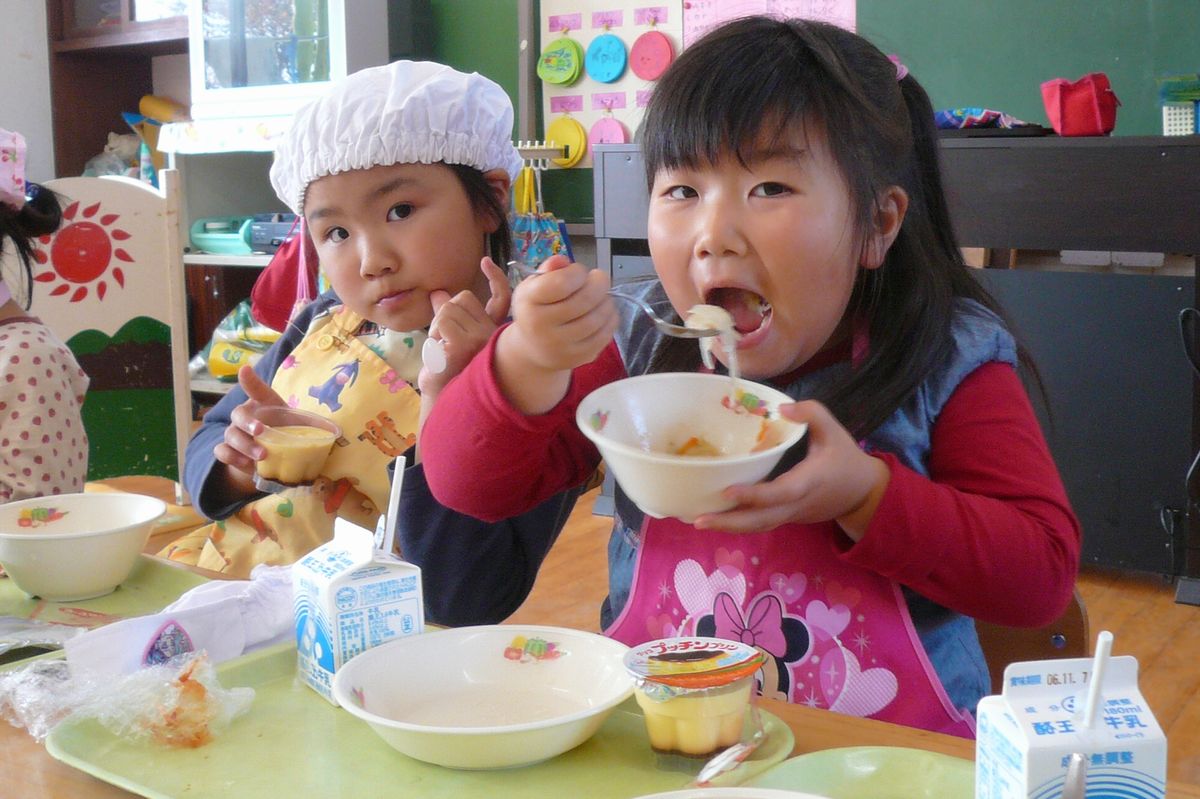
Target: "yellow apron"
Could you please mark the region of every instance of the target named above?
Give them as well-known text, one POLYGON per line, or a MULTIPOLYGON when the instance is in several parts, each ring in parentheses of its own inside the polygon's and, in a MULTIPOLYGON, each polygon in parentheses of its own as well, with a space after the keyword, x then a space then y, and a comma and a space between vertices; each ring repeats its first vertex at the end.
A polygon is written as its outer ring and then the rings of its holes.
MULTIPOLYGON (((331 539, 334 520, 338 515, 373 530, 389 494, 387 464, 415 443, 420 410, 420 395, 379 355, 354 336, 363 320, 341 305, 313 321, 307 334, 278 368, 270 384, 289 406, 319 413, 337 423, 343 430, 318 478, 311 486, 297 487, 253 501, 223 521, 214 522, 185 535, 159 552, 159 556, 244 578, 256 564, 282 565, 294 562, 315 547, 331 539)), ((420 341, 408 345, 419 351, 420 341)))

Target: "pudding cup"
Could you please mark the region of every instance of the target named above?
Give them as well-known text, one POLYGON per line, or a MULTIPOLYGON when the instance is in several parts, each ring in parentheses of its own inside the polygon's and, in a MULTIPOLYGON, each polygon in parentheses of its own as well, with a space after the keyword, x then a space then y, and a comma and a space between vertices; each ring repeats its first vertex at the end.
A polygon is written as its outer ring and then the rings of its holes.
POLYGON ((676 754, 694 758, 707 758, 739 742, 741 738, 755 680, 752 674, 720 687, 694 689, 672 688, 648 681, 637 687, 634 697, 643 711, 651 748, 659 754, 676 754))
POLYGON ((317 414, 281 406, 264 406, 257 409, 255 416, 265 427, 254 439, 266 449, 266 456, 256 463, 257 477, 285 486, 311 484, 320 474, 335 442, 341 435, 340 426, 317 414))
POLYGON ((643 712, 651 748, 660 755, 681 755, 687 758, 708 758, 740 741, 755 685, 755 675, 764 659, 759 651, 740 642, 709 638, 671 638, 647 643, 631 649, 625 658, 625 666, 635 678, 635 699, 643 712))

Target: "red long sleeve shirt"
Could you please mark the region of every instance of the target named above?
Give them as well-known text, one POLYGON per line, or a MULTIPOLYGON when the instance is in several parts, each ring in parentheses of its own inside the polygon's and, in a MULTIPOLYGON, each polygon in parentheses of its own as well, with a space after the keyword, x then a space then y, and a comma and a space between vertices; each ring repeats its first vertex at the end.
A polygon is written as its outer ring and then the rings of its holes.
MULTIPOLYGON (((890 483, 863 539, 855 544, 848 537, 842 558, 879 573, 952 610, 993 623, 1014 626, 1039 626, 1055 619, 1070 601, 1080 556, 1080 529, 1027 395, 1013 367, 1003 363, 988 363, 975 370, 957 386, 932 428, 928 478, 912 470, 888 452, 875 452, 891 469, 890 483)), ((574 411, 580 400, 594 388, 626 375, 615 343, 593 363, 576 371, 565 399, 545 415, 525 416, 510 405, 499 388, 492 365, 496 336, 485 351, 445 388, 422 433, 424 470, 435 498, 451 508, 488 521, 512 516, 585 479, 599 462, 598 451, 575 426, 574 411)))

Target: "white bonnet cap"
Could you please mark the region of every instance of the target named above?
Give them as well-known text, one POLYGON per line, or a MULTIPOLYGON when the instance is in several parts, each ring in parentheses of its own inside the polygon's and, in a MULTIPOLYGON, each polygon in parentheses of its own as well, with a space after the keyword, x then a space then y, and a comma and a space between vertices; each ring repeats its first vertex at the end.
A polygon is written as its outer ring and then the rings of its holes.
POLYGON ((514 181, 523 163, 512 142, 513 111, 510 99, 497 83, 476 73, 466 74, 440 64, 429 62, 397 61, 387 65, 364 69, 333 83, 327 93, 297 110, 287 133, 278 141, 269 176, 279 198, 298 214, 302 212, 307 185, 317 178, 352 170, 403 163, 443 163, 469 165, 484 172, 504 168, 514 181))

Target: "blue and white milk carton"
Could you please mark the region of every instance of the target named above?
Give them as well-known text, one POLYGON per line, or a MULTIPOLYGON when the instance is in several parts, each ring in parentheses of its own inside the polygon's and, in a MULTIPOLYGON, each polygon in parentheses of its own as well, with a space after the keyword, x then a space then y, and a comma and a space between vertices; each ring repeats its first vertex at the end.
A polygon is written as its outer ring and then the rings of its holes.
POLYGON ((1053 799, 1062 795, 1072 754, 1080 752, 1086 773, 1086 797, 1117 796, 1133 799, 1162 799, 1165 795, 1167 741, 1138 687, 1136 658, 1130 656, 1106 657, 1101 666, 1101 658, 1051 660, 1010 664, 1005 671, 1002 695, 982 698, 977 716, 976 799, 1053 799), (1087 722, 1089 694, 1093 694, 1090 726, 1087 722), (1095 671, 1100 674, 1097 687, 1090 684, 1095 671))
POLYGON ((313 550, 293 566, 293 588, 299 675, 306 683, 332 703, 338 704, 332 695, 332 678, 337 669, 351 658, 367 649, 398 638, 423 632, 423 608, 420 568, 375 548, 372 532, 338 518, 333 540, 313 550))

